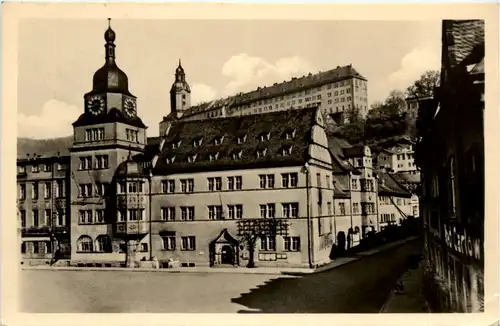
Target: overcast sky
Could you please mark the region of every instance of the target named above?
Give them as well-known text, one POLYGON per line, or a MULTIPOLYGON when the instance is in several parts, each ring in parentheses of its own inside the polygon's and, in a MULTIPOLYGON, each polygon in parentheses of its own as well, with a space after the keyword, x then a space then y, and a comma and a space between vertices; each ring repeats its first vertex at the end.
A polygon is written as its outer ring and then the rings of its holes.
MULTIPOLYGON (((385 99, 391 89, 403 90, 427 70, 440 68, 441 22, 437 21, 328 21, 168 20, 112 20, 112 27, 116 33, 116 54, 118 66, 129 76, 129 89, 138 99, 138 113, 149 127, 147 136, 158 136, 158 123, 169 111, 169 93, 178 59, 182 58, 187 80, 192 89, 192 103, 209 100, 281 81, 311 72, 324 71, 340 65, 350 64, 368 80, 369 103, 385 99)), ((45 138, 72 135, 72 124, 83 111, 83 95, 91 90, 93 73, 104 64, 104 32, 107 28, 107 20, 51 20, 25 20, 19 25, 18 132, 21 137, 45 138)))

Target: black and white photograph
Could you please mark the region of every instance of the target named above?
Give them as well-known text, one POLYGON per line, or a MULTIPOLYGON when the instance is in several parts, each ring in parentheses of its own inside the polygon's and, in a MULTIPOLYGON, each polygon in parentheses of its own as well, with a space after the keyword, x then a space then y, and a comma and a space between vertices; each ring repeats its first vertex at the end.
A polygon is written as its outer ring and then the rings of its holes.
MULTIPOLYGON (((436 6, 442 14, 416 15, 409 9, 389 7, 385 20, 382 6, 347 9, 345 19, 333 6, 323 5, 310 16, 297 5, 237 5, 226 7, 204 4, 208 11, 189 15, 189 5, 156 5, 140 16, 140 8, 96 5, 25 5, 35 14, 22 13, 23 4, 9 4, 4 12, 16 30, 2 29, 14 45, 4 57, 4 98, 2 114, 2 266, 9 255, 8 272, 3 271, 2 288, 12 277, 18 312, 36 319, 37 314, 171 314, 231 314, 238 316, 281 314, 345 314, 340 324, 347 325, 354 314, 373 315, 388 326, 394 313, 409 324, 420 324, 405 314, 437 315, 464 316, 498 317, 498 201, 498 130, 498 89, 498 15, 487 13, 494 5, 474 6, 468 15, 446 16, 446 5, 436 6), (287 18, 287 6, 295 12, 287 18)), ((127 322, 137 325, 146 321, 132 316, 127 322)), ((490 325, 496 320, 485 318, 476 325, 490 325)), ((333 315, 323 322, 337 322, 333 315)))

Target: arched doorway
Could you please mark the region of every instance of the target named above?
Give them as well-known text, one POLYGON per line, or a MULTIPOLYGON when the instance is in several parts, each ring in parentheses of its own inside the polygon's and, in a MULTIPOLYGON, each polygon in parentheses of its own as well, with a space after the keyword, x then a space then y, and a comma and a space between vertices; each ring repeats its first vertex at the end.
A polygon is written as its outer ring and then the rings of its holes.
POLYGON ((223 264, 234 265, 234 253, 233 246, 229 245, 224 245, 221 250, 221 264, 223 264))

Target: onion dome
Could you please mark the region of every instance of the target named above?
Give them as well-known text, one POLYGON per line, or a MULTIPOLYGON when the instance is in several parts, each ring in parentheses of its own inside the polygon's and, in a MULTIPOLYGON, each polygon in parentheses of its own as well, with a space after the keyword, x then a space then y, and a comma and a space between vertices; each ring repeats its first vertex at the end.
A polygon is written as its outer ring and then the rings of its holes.
POLYGON ((147 174, 145 170, 141 164, 133 160, 130 153, 129 154, 127 160, 119 164, 115 172, 115 177, 119 179, 133 178, 142 177, 147 177, 147 174))
POLYGON ((175 80, 171 88, 171 92, 187 91, 189 93, 191 92, 189 84, 186 82, 185 77, 185 73, 183 68, 181 64, 181 60, 179 58, 179 64, 177 68, 176 67, 175 80))
POLYGON ((93 77, 93 88, 92 93, 104 93, 108 92, 115 93, 120 93, 128 95, 131 95, 128 88, 128 77, 117 65, 115 59, 115 46, 114 42, 116 38, 116 35, 110 25, 103 36, 106 42, 105 47, 106 50, 105 63, 100 69, 96 71, 93 77))

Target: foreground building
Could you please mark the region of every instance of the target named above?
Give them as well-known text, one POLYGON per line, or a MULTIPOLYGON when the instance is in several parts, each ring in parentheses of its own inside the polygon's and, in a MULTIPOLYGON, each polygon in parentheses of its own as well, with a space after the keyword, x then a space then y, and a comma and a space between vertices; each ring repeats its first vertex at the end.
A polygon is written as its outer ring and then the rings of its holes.
POLYGON ((429 300, 436 311, 473 312, 483 311, 484 285, 484 189, 485 185, 484 160, 484 21, 464 20, 462 21, 443 21, 441 85, 434 100, 421 101, 418 124, 421 140, 418 145, 416 158, 422 174, 422 193, 421 204, 425 235, 425 251, 428 268, 428 284, 429 300))

